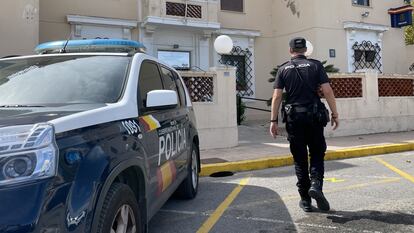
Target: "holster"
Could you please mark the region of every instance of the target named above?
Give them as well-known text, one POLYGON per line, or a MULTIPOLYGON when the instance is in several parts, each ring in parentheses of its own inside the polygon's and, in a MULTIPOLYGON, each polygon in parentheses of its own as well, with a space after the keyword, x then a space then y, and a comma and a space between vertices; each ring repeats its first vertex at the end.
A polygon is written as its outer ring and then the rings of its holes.
POLYGON ((286 123, 287 121, 287 116, 285 108, 286 106, 286 100, 282 100, 281 107, 281 111, 282 123, 286 123))
POLYGON ((294 121, 295 117, 295 109, 294 105, 290 104, 285 104, 282 109, 282 121, 283 123, 290 122, 294 121))
POLYGON ((319 101, 313 104, 313 111, 314 121, 325 127, 330 121, 329 111, 326 107, 324 103, 320 101, 319 101))

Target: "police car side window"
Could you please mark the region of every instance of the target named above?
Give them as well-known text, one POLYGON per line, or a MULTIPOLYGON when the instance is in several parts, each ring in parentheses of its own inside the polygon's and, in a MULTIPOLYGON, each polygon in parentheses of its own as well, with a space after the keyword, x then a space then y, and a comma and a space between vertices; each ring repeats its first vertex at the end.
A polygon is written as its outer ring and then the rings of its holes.
MULTIPOLYGON (((176 92, 177 94, 179 93, 177 89, 176 82, 175 84, 175 79, 176 77, 174 76, 172 71, 168 69, 163 66, 161 66, 162 81, 163 81, 165 91, 166 90, 172 90, 176 92)), ((179 103, 177 107, 180 107, 180 105, 179 103)))
POLYGON ((144 61, 141 66, 139 78, 139 82, 138 87, 139 91, 138 96, 139 100, 138 101, 139 109, 145 111, 147 93, 153 90, 160 90, 164 89, 162 83, 161 78, 157 64, 152 62, 146 61, 144 61))
POLYGON ((183 84, 180 79, 178 74, 174 72, 175 78, 176 76, 175 81, 178 89, 180 100, 182 105, 185 106, 187 104, 186 101, 185 88, 184 90, 183 84))

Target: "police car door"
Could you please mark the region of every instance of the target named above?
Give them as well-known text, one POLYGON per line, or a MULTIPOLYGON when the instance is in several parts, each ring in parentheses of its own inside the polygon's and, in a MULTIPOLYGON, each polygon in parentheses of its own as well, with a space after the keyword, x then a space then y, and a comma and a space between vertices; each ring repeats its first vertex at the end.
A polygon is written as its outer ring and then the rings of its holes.
POLYGON ((142 133, 142 139, 144 147, 148 157, 147 159, 148 163, 147 171, 149 175, 149 189, 147 193, 149 212, 151 217, 162 205, 169 197, 173 190, 172 186, 177 177, 177 166, 174 160, 178 157, 173 156, 172 146, 174 138, 172 138, 172 132, 169 132, 169 128, 174 124, 174 120, 173 116, 175 111, 174 109, 167 109, 155 110, 146 108, 146 103, 147 93, 154 90, 163 90, 164 86, 162 82, 158 65, 155 61, 146 60, 141 64, 138 86, 138 97, 139 123, 142 133))
POLYGON ((167 139, 164 137, 172 137, 172 149, 167 148, 168 144, 166 143, 166 148, 160 148, 164 151, 172 150, 172 155, 176 163, 177 169, 178 178, 184 178, 185 174, 184 173, 188 161, 188 157, 191 144, 189 141, 189 120, 187 114, 187 110, 186 106, 184 89, 180 86, 176 86, 182 82, 177 82, 178 77, 175 72, 168 68, 160 64, 162 78, 164 85, 164 89, 168 90, 172 90, 177 92, 179 100, 178 106, 170 112, 172 121, 171 123, 171 127, 167 128, 166 132, 167 136, 160 137, 161 142, 162 141, 167 139))

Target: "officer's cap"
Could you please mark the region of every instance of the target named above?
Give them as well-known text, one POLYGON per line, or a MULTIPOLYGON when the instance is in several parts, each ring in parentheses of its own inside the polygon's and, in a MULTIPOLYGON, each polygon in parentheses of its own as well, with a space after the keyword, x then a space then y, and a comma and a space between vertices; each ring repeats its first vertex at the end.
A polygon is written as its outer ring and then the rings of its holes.
POLYGON ((298 37, 294 38, 290 41, 289 46, 290 44, 290 48, 295 49, 300 49, 307 48, 306 45, 306 39, 302 37, 298 37))

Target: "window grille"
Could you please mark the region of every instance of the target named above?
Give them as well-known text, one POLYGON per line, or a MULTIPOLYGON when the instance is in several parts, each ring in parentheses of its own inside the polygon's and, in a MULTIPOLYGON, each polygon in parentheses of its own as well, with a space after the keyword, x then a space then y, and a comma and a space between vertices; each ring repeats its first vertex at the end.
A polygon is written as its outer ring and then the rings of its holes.
POLYGON ((338 78, 334 79, 331 79, 331 85, 334 92, 335 97, 338 98, 355 98, 362 97, 363 94, 362 89, 362 79, 360 78, 338 78))
POLYGON ((202 9, 201 5, 187 4, 187 8, 186 9, 186 4, 182 3, 172 2, 166 2, 166 14, 168 15, 175 16, 188 17, 193 18, 197 18, 201 19, 202 17, 202 9))
POLYGON ((378 43, 373 44, 372 42, 368 41, 362 41, 361 43, 355 42, 355 44, 351 47, 354 51, 354 56, 353 54, 354 62, 353 64, 354 68, 354 72, 361 69, 374 69, 380 71, 378 72, 382 72, 382 68, 381 57, 380 55, 381 49, 378 43))
POLYGON ((379 96, 382 97, 386 97, 405 96, 414 96, 414 83, 413 79, 407 79, 387 78, 382 78, 378 79, 378 86, 379 96))
POLYGON ((253 80, 252 54, 248 48, 244 49, 238 46, 235 46, 229 55, 222 55, 219 61, 220 64, 228 65, 236 67, 236 85, 237 95, 242 96, 246 96, 246 97, 254 95, 253 86, 254 85, 253 80))
POLYGON ((214 88, 213 77, 199 77, 193 76, 195 77, 182 76, 184 82, 189 92, 190 97, 193 103, 194 102, 213 102, 213 97, 214 91, 213 93, 214 88))

